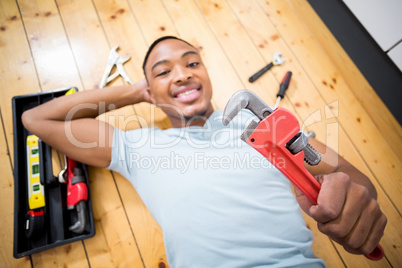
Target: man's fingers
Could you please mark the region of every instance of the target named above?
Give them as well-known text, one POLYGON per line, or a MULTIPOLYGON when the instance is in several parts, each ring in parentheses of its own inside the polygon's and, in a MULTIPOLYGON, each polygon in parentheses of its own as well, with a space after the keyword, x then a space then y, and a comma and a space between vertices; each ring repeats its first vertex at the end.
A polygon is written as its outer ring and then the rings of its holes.
POLYGON ((381 211, 373 206, 377 206, 378 208, 378 203, 372 201, 369 206, 362 212, 361 216, 358 221, 354 227, 354 229, 349 236, 344 246, 353 249, 357 249, 363 246, 369 239, 369 234, 375 223, 380 216, 381 211))
POLYGON ((316 206, 312 206, 309 211, 313 218, 319 223, 325 223, 333 220, 337 218, 341 212, 345 203, 347 190, 351 182, 349 176, 343 173, 332 173, 334 174, 321 175, 316 178, 321 182, 321 189, 317 201, 318 204, 316 206))
POLYGON ((355 184, 351 184, 342 210, 339 217, 331 221, 323 223, 318 223, 318 227, 320 231, 328 235, 334 239, 343 239, 349 235, 353 230, 357 228, 361 231, 367 229, 365 233, 366 237, 369 231, 370 231, 370 227, 373 221, 372 218, 372 212, 376 209, 369 210, 368 206, 371 200, 372 206, 374 206, 378 203, 371 199, 367 190, 365 187, 355 184), (362 226, 356 226, 360 224, 362 226))
MULTIPOLYGON (((367 226, 372 229, 368 231, 365 230, 366 226, 360 225, 358 230, 355 232, 353 234, 347 242, 343 244, 344 248, 349 252, 355 254, 370 254, 379 243, 383 235, 383 231, 387 223, 387 218, 379 209, 378 213, 379 217, 378 216, 372 226, 367 226), (365 239, 363 237, 359 238, 359 231, 367 232, 365 239), (360 242, 359 239, 363 239, 360 242)), ((361 235, 364 236, 364 234, 361 235)))

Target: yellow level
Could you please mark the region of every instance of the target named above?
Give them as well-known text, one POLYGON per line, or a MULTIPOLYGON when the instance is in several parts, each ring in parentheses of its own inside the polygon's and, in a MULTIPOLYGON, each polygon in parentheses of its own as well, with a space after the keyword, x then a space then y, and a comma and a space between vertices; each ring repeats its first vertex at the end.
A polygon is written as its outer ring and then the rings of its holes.
POLYGON ((38 137, 34 135, 28 135, 26 145, 27 143, 27 164, 28 186, 28 197, 29 209, 35 209, 40 208, 45 206, 44 189, 43 185, 40 184, 39 163, 39 154, 38 137))

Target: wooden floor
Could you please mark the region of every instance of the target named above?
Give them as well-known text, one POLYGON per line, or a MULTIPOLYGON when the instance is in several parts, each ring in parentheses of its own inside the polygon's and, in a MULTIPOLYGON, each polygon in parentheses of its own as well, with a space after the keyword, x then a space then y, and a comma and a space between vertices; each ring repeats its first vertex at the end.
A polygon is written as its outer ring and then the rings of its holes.
MULTIPOLYGON (((0 98, 1 124, 0 137, 1 201, 0 210, 0 267, 167 267, 161 231, 130 184, 118 174, 102 169, 90 168, 90 189, 92 194, 96 232, 95 237, 38 253, 26 258, 16 259, 12 258, 13 230, 13 138, 11 100, 13 96, 44 91, 76 85, 81 91, 97 88, 102 76, 110 48, 119 44, 121 55, 130 54, 132 59, 124 65, 132 80, 143 78, 141 64, 148 45, 161 35, 178 35, 199 47, 210 74, 215 90, 213 100, 215 107, 223 109, 230 96, 239 89, 247 88, 256 92, 269 104, 274 104, 279 83, 286 71, 293 71, 293 77, 286 97, 280 104, 295 113, 306 129, 315 131, 318 139, 328 144, 370 177, 378 191, 379 202, 389 221, 382 242, 387 257, 379 262, 371 262, 363 257, 349 254, 318 231, 314 222, 306 216, 307 224, 314 234, 314 250, 317 256, 323 258, 329 267, 402 267, 402 182, 402 129, 379 99, 368 83, 305 0, 202 0, 150 1, 126 0, 1 0, 0 5, 0 98), (284 65, 275 67, 253 84, 247 82, 249 76, 271 61, 274 51, 281 51, 286 58, 284 65)), ((153 120, 162 128, 168 125, 167 118, 157 111, 155 120, 150 113, 155 110, 146 103, 122 109, 116 112, 126 116, 135 115, 138 120, 131 120, 129 125, 118 126, 124 128, 137 128, 145 125, 143 120, 153 120)), ((113 85, 123 84, 123 80, 116 80, 113 85)))

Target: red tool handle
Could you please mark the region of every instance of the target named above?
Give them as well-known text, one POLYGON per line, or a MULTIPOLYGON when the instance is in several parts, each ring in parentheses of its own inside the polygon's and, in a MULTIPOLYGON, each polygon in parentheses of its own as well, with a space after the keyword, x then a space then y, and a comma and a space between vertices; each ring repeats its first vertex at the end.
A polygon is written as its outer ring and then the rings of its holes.
MULTIPOLYGON (((317 198, 321 187, 318 181, 308 172, 304 166, 304 152, 302 151, 296 154, 292 154, 286 147, 286 143, 292 139, 300 130, 299 124, 295 116, 286 109, 279 107, 267 117, 261 121, 253 132, 249 137, 246 142, 263 155, 268 160, 310 199, 313 204, 317 205, 317 198)), ((384 255, 384 249, 378 244, 372 253, 365 255, 369 260, 380 260, 384 255)))
POLYGON ((86 201, 88 197, 88 191, 86 183, 80 181, 75 183, 71 180, 78 174, 75 174, 74 170, 76 169, 77 165, 76 161, 70 158, 68 158, 68 167, 67 174, 68 178, 67 185, 67 208, 69 209, 73 209, 77 204, 79 202, 82 200, 86 201))

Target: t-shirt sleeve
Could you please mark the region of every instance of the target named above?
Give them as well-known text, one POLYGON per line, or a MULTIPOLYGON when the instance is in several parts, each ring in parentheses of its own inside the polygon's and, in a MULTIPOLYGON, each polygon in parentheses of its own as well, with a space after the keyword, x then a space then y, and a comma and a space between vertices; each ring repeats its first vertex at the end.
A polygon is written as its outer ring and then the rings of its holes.
POLYGON ((107 169, 115 171, 120 173, 121 175, 130 180, 134 177, 137 171, 134 162, 138 156, 138 152, 148 145, 148 141, 149 137, 148 134, 149 130, 144 128, 145 129, 139 129, 124 131, 114 127, 112 146, 111 161, 107 169))

